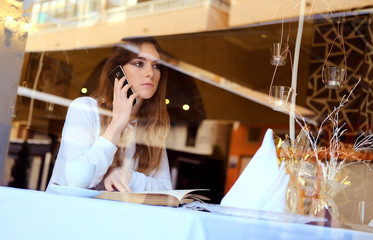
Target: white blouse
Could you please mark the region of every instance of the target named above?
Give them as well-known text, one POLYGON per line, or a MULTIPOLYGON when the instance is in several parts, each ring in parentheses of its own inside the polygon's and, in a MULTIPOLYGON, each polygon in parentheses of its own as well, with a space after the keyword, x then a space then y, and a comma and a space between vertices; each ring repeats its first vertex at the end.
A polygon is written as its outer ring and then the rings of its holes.
MULTIPOLYGON (((100 131, 100 118, 96 100, 89 97, 81 97, 76 99, 70 104, 63 129, 61 143, 51 178, 47 190, 49 190, 49 185, 54 182, 66 186, 64 174, 65 162, 69 160, 79 159, 79 161, 88 161, 96 166, 95 176, 89 187, 93 187, 100 183, 104 175, 112 163, 117 147, 110 141, 99 135, 100 131)), ((161 163, 157 172, 153 171, 148 177, 142 173, 134 171, 137 164, 133 157, 135 150, 135 135, 134 133, 136 128, 129 124, 127 128, 132 128, 131 136, 125 151, 125 162, 133 174, 132 178, 129 184, 133 191, 141 191, 156 190, 171 189, 170 173, 167 155, 165 148, 163 148, 161 163)))

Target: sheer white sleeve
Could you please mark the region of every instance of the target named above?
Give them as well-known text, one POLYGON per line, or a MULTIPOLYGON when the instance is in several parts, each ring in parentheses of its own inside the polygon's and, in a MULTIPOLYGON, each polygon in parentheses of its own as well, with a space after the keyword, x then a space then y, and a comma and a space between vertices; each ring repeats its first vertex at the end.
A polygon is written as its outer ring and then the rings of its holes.
POLYGON ((154 172, 148 176, 144 174, 139 172, 133 171, 133 176, 130 182, 130 185, 134 192, 138 191, 159 190, 167 190, 172 188, 171 182, 169 165, 167 155, 165 148, 164 148, 162 153, 162 157, 160 166, 157 172, 156 173, 154 172))
POLYGON ((70 104, 63 129, 61 143, 57 158, 50 183, 52 182, 56 182, 61 185, 65 185, 64 172, 65 161, 88 161, 96 165, 95 176, 89 187, 93 187, 99 183, 111 164, 117 148, 114 144, 103 137, 99 137, 100 127, 100 122, 97 102, 93 98, 83 97, 75 100, 70 104))

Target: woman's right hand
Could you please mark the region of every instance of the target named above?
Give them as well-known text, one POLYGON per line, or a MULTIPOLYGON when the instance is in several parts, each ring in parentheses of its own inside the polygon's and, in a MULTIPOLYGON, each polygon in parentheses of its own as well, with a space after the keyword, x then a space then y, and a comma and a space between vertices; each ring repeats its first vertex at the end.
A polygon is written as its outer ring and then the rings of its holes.
POLYGON ((129 184, 129 183, 132 178, 132 172, 127 169, 122 167, 117 167, 119 168, 114 168, 106 177, 104 180, 104 185, 107 191, 113 191, 116 189, 121 192, 131 192, 133 191, 129 184))
POLYGON ((127 93, 132 84, 127 84, 122 88, 125 79, 124 77, 119 80, 115 78, 114 85, 113 100, 112 119, 108 127, 102 137, 104 137, 116 145, 122 132, 127 126, 130 121, 133 102, 138 95, 139 94, 134 93, 127 99, 127 93))

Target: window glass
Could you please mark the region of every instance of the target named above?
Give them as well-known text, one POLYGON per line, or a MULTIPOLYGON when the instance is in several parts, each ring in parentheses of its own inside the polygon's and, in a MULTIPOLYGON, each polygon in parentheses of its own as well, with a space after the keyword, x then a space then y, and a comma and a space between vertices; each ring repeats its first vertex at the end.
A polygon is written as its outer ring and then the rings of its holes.
MULTIPOLYGON (((161 62, 167 70, 166 106, 170 119, 170 129, 165 145, 171 170, 174 188, 195 188, 211 188, 213 202, 218 203, 237 178, 259 147, 266 129, 270 128, 282 138, 289 132, 289 109, 277 108, 270 95, 285 96, 282 101, 289 101, 295 95, 295 108, 300 124, 294 123, 295 134, 301 133, 302 124, 317 125, 323 124, 323 131, 316 143, 329 145, 336 122, 346 130, 339 136, 346 153, 362 133, 372 134, 373 124, 372 86, 373 76, 373 16, 371 4, 362 5, 354 1, 345 5, 328 5, 329 10, 319 4, 306 6, 303 22, 299 25, 299 6, 294 6, 288 1, 285 9, 274 4, 277 10, 266 12, 263 7, 250 1, 184 1, 88 0, 34 0, 32 17, 19 84, 9 140, 9 148, 2 171, 1 185, 40 190, 46 190, 59 150, 68 107, 75 98, 91 96, 99 86, 100 74, 113 46, 123 38, 154 37, 162 47, 161 62), (322 121, 348 96, 348 100, 338 112, 339 116, 335 121, 322 121), (296 81, 296 94, 273 86, 293 87, 296 81), (343 72, 339 81, 335 72, 331 72, 331 67, 337 67, 343 72), (230 156, 237 156, 238 164, 229 164, 230 156), (276 51, 273 47, 276 42, 280 48, 276 51), (261 10, 265 11, 260 15, 254 13, 261 10), (247 9, 249 14, 238 9, 247 9)), ((359 168, 355 166, 350 175, 357 185, 373 183, 372 175, 366 174, 368 168, 359 168)), ((372 159, 372 141, 370 146, 356 156, 360 159, 372 159)), ((356 195, 358 190, 350 187, 346 193, 356 195)), ((373 196, 366 193, 365 197, 373 201, 373 196)))

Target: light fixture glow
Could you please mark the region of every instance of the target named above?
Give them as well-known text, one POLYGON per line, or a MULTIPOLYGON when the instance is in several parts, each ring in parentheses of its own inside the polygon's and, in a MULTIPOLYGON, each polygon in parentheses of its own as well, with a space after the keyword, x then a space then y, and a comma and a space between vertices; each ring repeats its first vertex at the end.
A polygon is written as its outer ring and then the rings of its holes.
POLYGON ((23 25, 23 30, 24 32, 28 32, 30 29, 31 28, 31 24, 25 23, 23 25))
POLYGON ((6 16, 5 18, 7 22, 11 22, 14 18, 11 16, 6 16))
POLYGON ((169 99, 165 99, 165 103, 166 105, 170 103, 170 100, 169 99))
POLYGON ((185 104, 182 106, 183 110, 188 111, 190 108, 191 107, 187 104, 185 104))
POLYGON ((261 38, 265 39, 269 36, 266 34, 260 34, 260 36, 261 38))
POLYGON ((88 92, 87 88, 82 88, 81 91, 84 95, 85 94, 88 92))

